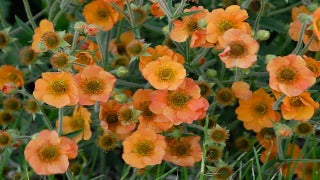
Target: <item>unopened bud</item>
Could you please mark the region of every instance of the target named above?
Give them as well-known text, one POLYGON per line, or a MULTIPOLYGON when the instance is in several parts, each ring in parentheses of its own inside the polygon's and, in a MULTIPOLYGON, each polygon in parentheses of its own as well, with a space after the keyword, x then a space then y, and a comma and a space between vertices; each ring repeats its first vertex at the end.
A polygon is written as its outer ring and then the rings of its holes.
POLYGON ((74 26, 74 29, 80 33, 84 33, 87 25, 87 23, 80 21, 78 22, 76 22, 74 26))
POLYGON ((2 88, 1 90, 4 94, 8 95, 12 95, 16 93, 17 89, 18 88, 14 85, 16 84, 10 83, 5 83, 2 88))
POLYGON ((90 36, 96 36, 99 32, 100 31, 99 27, 93 24, 90 24, 86 26, 84 32, 90 36))
POLYGON ((206 72, 206 74, 208 78, 212 78, 216 76, 217 75, 217 71, 212 69, 208 69, 206 72))
POLYGON ((120 93, 115 95, 114 96, 114 100, 117 102, 121 104, 125 103, 127 101, 127 97, 124 93, 120 93))
POLYGON ((269 39, 270 35, 270 32, 266 30, 260 30, 257 32, 257 36, 258 40, 264 41, 269 39))
POLYGON ((303 23, 305 22, 309 22, 312 21, 312 16, 308 15, 309 14, 300 13, 298 16, 298 20, 303 23))
POLYGON ((199 26, 204 29, 207 27, 207 23, 205 19, 202 19, 198 21, 199 26))
POLYGON ((128 69, 126 67, 122 66, 120 66, 120 67, 116 69, 116 76, 119 77, 123 77, 127 75, 128 73, 128 69))

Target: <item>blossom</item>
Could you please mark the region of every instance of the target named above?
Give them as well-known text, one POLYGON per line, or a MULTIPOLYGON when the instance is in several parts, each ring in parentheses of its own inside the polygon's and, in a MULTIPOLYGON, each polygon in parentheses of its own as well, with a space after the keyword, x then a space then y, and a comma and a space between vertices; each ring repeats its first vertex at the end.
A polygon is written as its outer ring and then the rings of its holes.
POLYGON ((309 70, 313 72, 315 76, 315 77, 319 77, 320 75, 320 62, 310 57, 305 56, 303 57, 309 70))
POLYGON ((252 64, 256 62, 257 58, 257 53, 259 49, 259 45, 256 40, 255 40, 248 34, 238 29, 228 29, 219 39, 219 43, 222 48, 224 48, 223 52, 219 54, 220 59, 224 62, 227 68, 239 67, 240 68, 248 68, 253 65, 252 64))
POLYGON ((271 60, 267 65, 267 69, 270 75, 269 84, 270 87, 275 90, 283 93, 288 96, 297 96, 299 95, 314 84, 316 79, 311 71, 307 67, 305 62, 302 57, 295 55, 291 54, 284 57, 278 57, 271 60))
POLYGON ((239 29, 249 34, 251 32, 251 28, 249 24, 245 22, 242 21, 245 21, 248 17, 248 15, 246 10, 241 10, 239 5, 231 5, 224 10, 220 8, 218 9, 213 10, 212 12, 207 14, 206 18, 207 26, 206 36, 206 40, 212 43, 217 43, 219 38, 228 30, 232 28, 239 29))
POLYGON ((237 118, 244 123, 244 127, 248 130, 252 130, 256 132, 260 132, 262 128, 267 127, 272 127, 274 126, 272 125, 280 120, 280 114, 272 109, 273 103, 274 105, 275 100, 261 88, 256 91, 255 91, 250 99, 246 100, 239 100, 239 106, 236 110, 237 118))
POLYGON ((74 159, 77 155, 78 146, 74 142, 69 139, 65 137, 59 137, 56 131, 42 130, 35 139, 32 139, 27 145, 24 152, 24 155, 27 161, 33 169, 38 175, 44 175, 61 174, 66 172, 68 168, 69 164, 69 159, 74 159))
POLYGON ((36 52, 40 52, 40 48, 39 50, 38 45, 41 41, 44 35, 49 33, 54 32, 54 26, 52 22, 46 19, 44 19, 40 21, 39 27, 37 27, 34 31, 32 46, 32 49, 36 52))
POLYGON ((172 91, 166 90, 158 90, 154 91, 151 95, 151 103, 148 108, 154 113, 159 115, 163 115, 167 118, 172 121, 174 125, 178 125, 182 123, 182 122, 191 123, 196 120, 203 118, 206 114, 206 110, 208 109, 209 105, 208 101, 205 98, 201 97, 200 90, 199 86, 190 78, 186 78, 183 82, 177 89, 172 91))
POLYGON ((95 102, 99 101, 103 102, 107 102, 110 96, 110 92, 111 92, 114 86, 116 80, 114 76, 107 72, 102 68, 96 65, 90 65, 85 67, 84 70, 74 76, 74 78, 76 82, 79 86, 79 104, 82 105, 91 105, 95 104, 95 102))
MULTIPOLYGON (((94 65, 95 63, 93 57, 90 53, 90 52, 85 51, 81 51, 77 53, 76 53, 75 57, 78 58, 73 62, 84 65, 86 66, 87 65, 94 65)), ((73 68, 78 71, 82 71, 84 68, 85 67, 75 64, 73 64, 73 68)))
POLYGON ((283 100, 281 106, 281 110, 283 118, 287 120, 291 120, 291 119, 295 120, 304 121, 309 120, 313 115, 315 111, 315 110, 319 108, 319 103, 315 102, 311 97, 309 92, 304 92, 298 96, 288 97, 287 95, 283 100))
POLYGON ((126 138, 123 142, 123 148, 124 154, 123 152, 122 157, 126 163, 133 167, 139 168, 143 168, 149 165, 153 165, 160 164, 162 161, 165 154, 165 152, 166 144, 163 136, 155 133, 155 132, 151 130, 146 128, 147 129, 139 129, 136 131, 130 136, 126 138))
POLYGON ((178 86, 182 84, 186 75, 186 71, 183 66, 179 63, 172 60, 171 61, 171 57, 167 56, 162 56, 164 57, 160 57, 155 61, 153 61, 147 64, 143 70, 142 74, 146 80, 147 79, 151 85, 157 89, 165 89, 172 90, 177 89, 178 86))
POLYGON ((151 14, 157 18, 164 16, 165 16, 165 14, 160 7, 161 6, 157 3, 152 3, 151 10, 151 14))
POLYGON ((200 161, 202 158, 202 154, 201 147, 199 143, 200 137, 198 136, 189 136, 185 137, 182 137, 178 139, 172 138, 171 140, 170 138, 166 139, 167 144, 166 148, 166 152, 164 158, 164 160, 180 166, 194 166, 194 163, 200 161))
POLYGON ((0 86, 1 90, 7 83, 7 85, 11 84, 16 86, 17 87, 21 87, 24 83, 23 76, 22 72, 14 67, 15 66, 9 65, 2 65, 0 68, 0 75, 1 73, 0 80, 0 86))
POLYGON ((128 56, 127 50, 126 49, 127 45, 134 41, 135 37, 134 33, 131 31, 127 31, 125 32, 124 32, 120 35, 119 40, 113 39, 110 41, 109 46, 110 51, 114 54, 118 54, 124 56, 128 56))
POLYGON ((316 8, 318 9, 313 13, 313 31, 319 40, 320 38, 320 8, 316 8))
POLYGON ((48 104, 57 107, 55 108, 60 108, 65 106, 67 105, 71 106, 77 104, 79 100, 77 84, 75 82, 73 78, 73 75, 69 72, 45 72, 47 73, 42 73, 42 78, 35 81, 35 88, 33 93, 34 97, 38 100, 41 100, 48 104))
POLYGON ((237 81, 232 84, 232 88, 231 88, 233 93, 235 97, 241 99, 246 100, 251 98, 252 96, 252 91, 250 89, 250 85, 243 81, 237 81))

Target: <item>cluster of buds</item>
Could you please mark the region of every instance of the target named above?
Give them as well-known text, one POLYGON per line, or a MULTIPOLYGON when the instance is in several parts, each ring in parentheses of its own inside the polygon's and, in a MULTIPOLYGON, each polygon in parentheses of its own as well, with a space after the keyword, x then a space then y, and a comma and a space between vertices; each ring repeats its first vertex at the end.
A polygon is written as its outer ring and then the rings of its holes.
POLYGON ((76 22, 74 28, 76 31, 82 34, 86 34, 90 36, 95 36, 100 32, 100 28, 96 25, 92 24, 88 24, 84 22, 80 21, 78 22, 76 22))

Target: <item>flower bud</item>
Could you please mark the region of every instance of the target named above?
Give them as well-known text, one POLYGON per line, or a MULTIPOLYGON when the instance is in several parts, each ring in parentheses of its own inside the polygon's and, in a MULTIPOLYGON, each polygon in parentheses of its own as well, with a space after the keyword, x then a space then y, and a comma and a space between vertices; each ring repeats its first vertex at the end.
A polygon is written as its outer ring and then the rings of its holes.
POLYGON ((274 127, 274 129, 276 133, 277 136, 283 138, 287 138, 292 136, 293 132, 291 128, 286 125, 281 123, 277 123, 274 127))
POLYGON ((298 15, 298 20, 303 23, 304 22, 308 22, 312 21, 313 18, 311 18, 313 17, 307 14, 301 13, 298 15))
POLYGON ((257 36, 258 40, 264 41, 269 39, 270 35, 270 32, 266 30, 260 30, 257 32, 257 36))
POLYGON ((100 31, 99 27, 93 24, 90 24, 86 26, 84 30, 84 32, 90 36, 96 36, 99 32, 100 31))
POLYGON ((114 100, 119 103, 122 104, 126 102, 127 100, 127 96, 123 93, 119 93, 114 95, 114 100))
POLYGON ((4 94, 8 95, 12 95, 16 93, 17 89, 18 88, 14 85, 16 84, 10 83, 5 83, 2 88, 1 90, 4 94))
POLYGON ((180 130, 176 128, 172 131, 172 136, 175 138, 180 138, 181 136, 182 135, 180 130))
POLYGON ((209 69, 206 71, 206 75, 208 78, 212 78, 216 76, 217 75, 217 71, 213 69, 209 69))
POLYGON ((204 29, 207 27, 207 23, 205 19, 202 19, 198 21, 199 26, 204 29))
POLYGON ((76 22, 74 26, 74 29, 80 33, 84 33, 87 25, 87 23, 80 21, 78 22, 76 22))
POLYGON ((126 67, 122 66, 120 66, 120 67, 116 69, 116 76, 119 77, 123 77, 127 75, 128 73, 128 69, 126 67))

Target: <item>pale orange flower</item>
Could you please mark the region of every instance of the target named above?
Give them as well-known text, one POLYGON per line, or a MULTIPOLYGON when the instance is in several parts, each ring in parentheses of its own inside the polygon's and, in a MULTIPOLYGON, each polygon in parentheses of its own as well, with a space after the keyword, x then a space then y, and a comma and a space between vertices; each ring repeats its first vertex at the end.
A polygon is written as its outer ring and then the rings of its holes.
POLYGON ((267 65, 267 69, 270 75, 269 84, 270 87, 275 90, 283 93, 288 96, 297 96, 304 92, 308 88, 312 86, 315 82, 316 78, 315 78, 313 73, 307 67, 305 62, 302 57, 295 55, 291 54, 284 57, 278 57, 271 60, 267 65))
POLYGON ((27 145, 24 152, 24 155, 27 161, 34 170, 36 174, 40 175, 44 175, 61 174, 66 172, 68 168, 69 164, 69 159, 73 159, 77 156, 78 146, 72 141, 68 138, 64 137, 59 137, 56 131, 42 130, 35 139, 32 139, 27 145))
POLYGON ((141 113, 138 119, 140 123, 138 127, 139 129, 142 128, 148 128, 157 132, 162 132, 168 130, 173 125, 172 122, 163 115, 157 115, 150 111, 149 106, 151 103, 151 93, 154 91, 150 89, 138 89, 133 96, 133 104, 135 108, 136 109, 141 111, 141 113))
POLYGON ((84 70, 74 76, 75 81, 76 81, 79 86, 79 104, 82 105, 92 105, 94 104, 98 101, 103 102, 107 102, 110 96, 110 93, 112 90, 116 81, 115 77, 109 73, 105 71, 104 70, 104 69, 96 65, 88 65, 90 66, 86 66, 84 70))
MULTIPOLYGON (((81 51, 77 53, 76 53, 75 57, 78 58, 73 62, 80 64, 85 65, 83 66, 90 65, 94 65, 95 63, 95 62, 92 55, 91 56, 90 52, 85 51, 81 51)), ((75 64, 73 64, 73 68, 78 71, 82 71, 84 68, 85 67, 75 64)))
POLYGON ((13 84, 17 87, 21 87, 24 83, 23 76, 22 72, 15 68, 14 66, 10 65, 2 65, 0 68, 0 75, 1 73, 0 80, 0 89, 2 89, 7 83, 7 85, 12 83, 13 84))
POLYGON ((319 40, 320 38, 320 9, 318 6, 317 10, 313 13, 313 31, 319 40))
POLYGON ((139 70, 142 72, 146 65, 151 62, 156 60, 160 57, 166 56, 170 56, 172 60, 181 63, 179 64, 184 64, 185 60, 183 56, 179 53, 177 53, 172 50, 167 46, 163 45, 157 45, 155 48, 149 47, 146 50, 146 52, 150 54, 150 56, 140 56, 139 65, 139 70))
POLYGON ((105 2, 102 0, 97 0, 91 2, 85 6, 83 11, 83 15, 88 23, 90 24, 94 24, 98 26, 103 30, 107 31, 111 29, 117 22, 122 16, 119 13, 119 12, 114 9, 113 8, 109 3, 105 2))
POLYGON ((118 54, 124 56, 128 56, 128 54, 126 48, 130 43, 134 41, 135 37, 134 33, 131 31, 126 31, 128 32, 123 32, 120 36, 119 41, 115 40, 117 39, 112 39, 109 44, 109 48, 112 53, 114 54, 118 54))
POLYGON ((157 90, 152 93, 151 98, 151 103, 148 108, 154 113, 159 115, 163 115, 169 119, 174 123, 172 124, 178 125, 184 122, 189 124, 196 120, 204 118, 209 105, 208 101, 205 98, 201 97, 200 90, 199 86, 190 78, 186 78, 181 85, 177 89, 173 91, 163 90, 157 90))
POLYGON ((39 27, 37 27, 34 31, 32 46, 32 49, 36 52, 40 52, 39 48, 37 47, 39 43, 40 43, 43 36, 45 34, 49 32, 54 32, 54 26, 52 22, 46 19, 44 19, 40 21, 39 27))
POLYGON ((133 123, 126 125, 123 124, 125 123, 121 123, 120 118, 119 120, 118 113, 119 111, 122 106, 115 101, 114 100, 110 100, 105 103, 101 103, 100 105, 100 109, 99 118, 101 122, 101 126, 103 130, 107 133, 111 132, 110 131, 119 136, 119 139, 122 140, 132 133, 131 132, 135 129, 137 123, 133 123))
POLYGON ((153 3, 151 7, 151 13, 154 17, 158 18, 164 16, 165 16, 165 14, 160 7, 161 6, 157 3, 153 3))
POLYGON ((245 100, 250 99, 252 96, 252 91, 250 89, 250 85, 242 81, 237 81, 232 84, 232 88, 231 88, 233 93, 235 97, 240 99, 245 100))
POLYGON ((182 20, 174 20, 173 23, 174 27, 172 31, 170 33, 170 38, 175 41, 179 42, 183 42, 187 40, 190 35, 191 37, 190 47, 193 48, 200 47, 207 48, 212 46, 211 43, 207 42, 206 37, 206 31, 200 27, 199 22, 200 20, 205 18, 208 13, 208 11, 201 6, 197 7, 193 6, 193 7, 189 9, 185 9, 184 13, 185 12, 190 12, 194 11, 201 10, 201 11, 195 14, 188 16, 183 17, 182 20))
POLYGON ((148 80, 151 85, 157 89, 163 89, 174 90, 178 88, 178 86, 182 84, 186 75, 186 71, 184 67, 179 63, 172 60, 170 56, 162 56, 164 57, 160 57, 155 61, 153 61, 147 64, 144 69, 143 68, 142 74, 146 80, 148 80))
POLYGON ((308 10, 306 6, 303 5, 298 7, 293 7, 291 12, 291 16, 293 20, 298 20, 298 15, 302 13, 305 14, 311 14, 308 10))
POLYGON ((250 99, 246 100, 239 100, 239 106, 235 111, 237 115, 238 120, 243 121, 244 127, 248 130, 252 130, 256 132, 260 132, 262 128, 269 127, 273 127, 273 124, 279 121, 280 119, 280 114, 276 111, 273 110, 272 107, 275 101, 273 97, 272 97, 268 94, 261 88, 256 91, 255 91, 250 99))
MULTIPOLYGON (((77 143, 83 139, 85 140, 89 140, 92 134, 92 132, 90 128, 91 120, 91 114, 85 107, 81 106, 76 106, 76 107, 73 112, 73 115, 71 116, 64 116, 62 126, 63 134, 66 134, 74 132, 81 130, 77 135, 71 138, 75 143, 77 143)), ((59 127, 59 121, 56 122, 57 127, 59 127)))
POLYGON ((319 103, 315 102, 311 97, 309 92, 304 92, 298 96, 289 97, 285 97, 282 102, 281 106, 281 110, 283 118, 287 120, 292 120, 290 119, 301 121, 305 121, 310 119, 313 115, 315 111, 315 110, 319 108, 319 103))
POLYGON ((224 48, 223 52, 219 54, 220 59, 224 62, 227 68, 239 67, 240 68, 248 68, 254 64, 257 60, 257 53, 259 49, 259 45, 256 40, 255 40, 248 34, 241 30, 237 29, 230 29, 224 33, 219 39, 219 43, 222 48, 224 48))
POLYGON ((232 28, 243 30, 244 32, 249 34, 251 32, 251 28, 249 24, 245 22, 242 21, 245 21, 248 17, 248 15, 246 10, 241 10, 239 5, 232 5, 228 7, 225 10, 220 8, 218 9, 213 10, 212 12, 207 14, 206 18, 207 26, 207 33, 206 40, 212 43, 217 43, 219 38, 228 30, 232 28))
POLYGON ((71 106, 77 104, 79 100, 77 84, 75 82, 73 78, 73 75, 69 72, 45 72, 47 73, 42 73, 42 78, 35 81, 35 88, 33 94, 36 99, 39 100, 43 101, 48 104, 57 107, 55 108, 60 108, 65 106, 67 105, 71 106))
POLYGON ((315 60, 316 59, 310 58, 312 57, 303 56, 304 59, 309 70, 313 72, 315 76, 315 77, 319 77, 320 75, 320 62, 315 60))
POLYGON ((194 166, 194 164, 202 159, 202 152, 201 147, 199 143, 200 137, 198 136, 189 136, 185 137, 182 137, 178 139, 174 139, 174 138, 170 139, 166 139, 167 144, 166 151, 164 158, 164 160, 180 166, 190 166, 190 167, 194 166))
POLYGON ((133 167, 138 168, 143 168, 149 165, 153 165, 160 164, 162 161, 165 154, 165 152, 166 144, 163 136, 155 133, 155 132, 151 130, 146 128, 147 129, 139 129, 136 131, 130 136, 126 138, 123 142, 123 151, 122 157, 126 163, 133 167))

